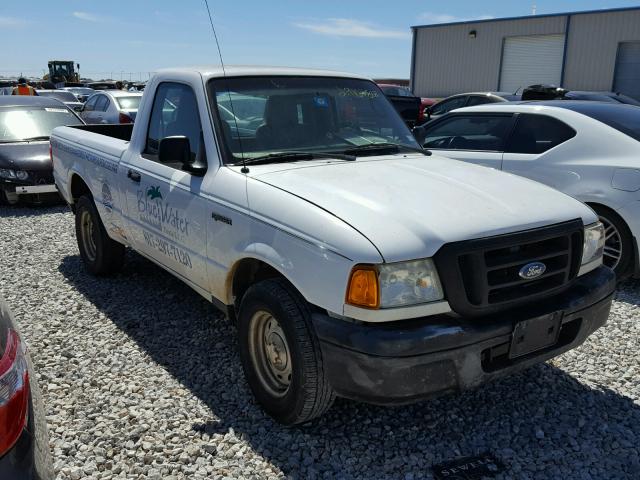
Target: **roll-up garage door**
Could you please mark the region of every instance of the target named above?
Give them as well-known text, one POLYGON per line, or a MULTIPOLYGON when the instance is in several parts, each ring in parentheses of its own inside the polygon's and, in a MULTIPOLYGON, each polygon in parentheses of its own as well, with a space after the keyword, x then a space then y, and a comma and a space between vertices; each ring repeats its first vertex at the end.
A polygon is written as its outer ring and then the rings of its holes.
POLYGON ((615 70, 615 75, 613 89, 615 92, 619 92, 640 100, 640 42, 624 42, 619 44, 615 70))
POLYGON ((500 91, 514 92, 518 89, 522 89, 530 85, 539 84, 552 84, 560 86, 561 80, 565 38, 561 33, 557 35, 543 35, 508 37, 504 40, 500 82, 500 91))

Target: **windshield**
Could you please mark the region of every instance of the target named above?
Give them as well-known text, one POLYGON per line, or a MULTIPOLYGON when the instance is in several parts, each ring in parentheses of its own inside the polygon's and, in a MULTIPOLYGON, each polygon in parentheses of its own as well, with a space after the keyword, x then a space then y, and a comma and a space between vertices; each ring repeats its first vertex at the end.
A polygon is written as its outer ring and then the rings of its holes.
POLYGON ((0 108, 0 143, 4 143, 14 141, 19 141, 36 137, 48 137, 53 129, 58 126, 73 125, 81 124, 81 121, 70 111, 61 105, 60 107, 20 107, 0 108))
POLYGON ((413 136, 393 107, 375 84, 370 81, 346 78, 316 77, 240 77, 212 80, 209 84, 210 94, 213 110, 217 112, 225 138, 227 163, 235 163, 242 160, 277 153, 291 151, 315 153, 336 153, 363 146, 375 144, 393 144, 414 148, 420 148, 413 136))
POLYGON ((137 110, 139 106, 142 96, 128 96, 126 97, 117 97, 116 99, 121 110, 137 110))
POLYGON ((73 93, 83 95, 90 95, 96 92, 94 90, 90 88, 85 88, 79 87, 77 88, 69 88, 68 90, 72 92, 73 93))
POLYGON ((56 98, 57 99, 64 102, 77 102, 77 98, 71 92, 65 91, 38 91, 38 94, 41 96, 56 98))

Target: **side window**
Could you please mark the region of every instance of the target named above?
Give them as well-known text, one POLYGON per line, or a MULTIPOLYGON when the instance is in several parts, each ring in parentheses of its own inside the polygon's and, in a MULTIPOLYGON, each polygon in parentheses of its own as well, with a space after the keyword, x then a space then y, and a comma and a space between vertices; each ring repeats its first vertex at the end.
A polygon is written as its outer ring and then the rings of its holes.
POLYGON ((431 113, 434 115, 442 115, 450 111, 455 109, 464 107, 466 102, 467 98, 466 96, 460 96, 452 99, 443 101, 435 105, 432 109, 431 113))
POLYGON ((574 137, 577 133, 573 129, 561 121, 551 117, 543 115, 531 114, 521 114, 518 119, 514 131, 509 140, 507 147, 505 151, 509 153, 541 154, 574 137))
POLYGON ((102 95, 99 95, 95 107, 96 112, 97 111, 106 111, 108 104, 108 100, 106 96, 102 95))
POLYGON ((486 104, 490 103, 494 103, 494 100, 490 97, 486 95, 474 95, 469 97, 469 100, 466 106, 472 106, 486 104))
POLYGON ((98 99, 98 96, 93 96, 88 100, 84 106, 84 111, 91 111, 95 110, 96 103, 98 99))
POLYGON ((504 144, 512 119, 512 115, 459 115, 455 115, 427 129, 424 147, 434 149, 467 150, 492 151, 502 151, 504 144))
POLYGON ((157 88, 152 109, 147 137, 145 152, 153 160, 157 160, 159 144, 161 139, 170 136, 184 136, 188 138, 190 145, 192 160, 199 158, 204 162, 205 150, 201 124, 195 95, 191 87, 178 83, 164 82, 157 88))

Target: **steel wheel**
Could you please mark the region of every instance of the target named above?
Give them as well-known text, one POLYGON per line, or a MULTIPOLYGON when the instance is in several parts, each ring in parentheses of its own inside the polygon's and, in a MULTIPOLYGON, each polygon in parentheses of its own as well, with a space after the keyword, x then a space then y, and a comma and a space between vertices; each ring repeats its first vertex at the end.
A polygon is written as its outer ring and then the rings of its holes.
POLYGON ((86 256, 92 262, 96 260, 96 254, 97 250, 95 238, 95 226, 91 215, 89 211, 85 210, 81 212, 81 230, 82 242, 86 256))
POLYGON ((259 309, 251 318, 249 326, 249 349, 252 361, 259 380, 265 390, 275 397, 283 397, 287 392, 291 383, 292 367, 292 361, 289 347, 282 327, 271 313, 259 309))
POLYGON ((605 229, 605 241, 603 259, 603 264, 613 269, 614 269, 618 266, 622 257, 623 247, 623 243, 621 234, 614 224, 605 217, 601 216, 599 218, 605 229))

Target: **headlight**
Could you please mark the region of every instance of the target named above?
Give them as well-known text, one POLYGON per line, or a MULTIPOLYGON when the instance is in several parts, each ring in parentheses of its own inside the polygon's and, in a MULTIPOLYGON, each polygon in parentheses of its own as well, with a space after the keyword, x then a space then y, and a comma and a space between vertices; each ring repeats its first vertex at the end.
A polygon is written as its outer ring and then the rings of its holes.
POLYGON ((24 171, 16 171, 16 177, 21 180, 26 180, 28 177, 28 172, 24 171))
POLYGON ((371 308, 389 308, 407 306, 431 302, 443 299, 443 292, 435 266, 430 258, 416 261, 370 266, 356 266, 352 271, 347 292, 347 303, 360 307, 371 308))
POLYGON ((0 169, 0 177, 5 178, 15 178, 16 176, 15 171, 8 169, 0 169))
POLYGON ((579 275, 586 273, 600 265, 602 262, 605 240, 605 234, 603 224, 598 222, 584 228, 584 239, 582 260, 579 275))

